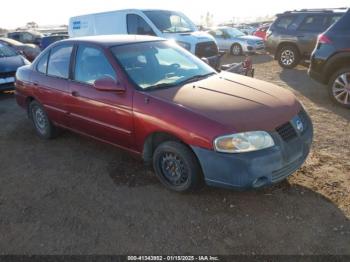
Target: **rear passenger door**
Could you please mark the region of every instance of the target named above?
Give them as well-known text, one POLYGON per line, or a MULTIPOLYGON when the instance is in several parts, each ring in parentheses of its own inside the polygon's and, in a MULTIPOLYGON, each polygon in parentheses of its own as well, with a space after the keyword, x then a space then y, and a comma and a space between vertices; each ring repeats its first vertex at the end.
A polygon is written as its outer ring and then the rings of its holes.
POLYGON ((70 95, 68 82, 70 67, 70 62, 73 48, 73 44, 61 44, 50 49, 40 58, 32 75, 32 82, 35 92, 35 96, 38 100, 45 108, 51 120, 58 124, 66 126, 67 124, 67 99, 70 95))
POLYGON ((312 51, 315 47, 318 35, 327 29, 329 21, 328 20, 328 16, 323 14, 309 14, 311 15, 306 15, 305 17, 299 26, 297 30, 297 39, 301 53, 306 56, 310 56, 310 55, 312 51))

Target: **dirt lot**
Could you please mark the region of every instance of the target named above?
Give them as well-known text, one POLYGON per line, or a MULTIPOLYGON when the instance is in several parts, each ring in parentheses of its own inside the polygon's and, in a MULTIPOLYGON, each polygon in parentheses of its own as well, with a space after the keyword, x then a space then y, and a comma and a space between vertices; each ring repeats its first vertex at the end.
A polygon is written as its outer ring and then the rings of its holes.
POLYGON ((314 123, 315 137, 312 152, 305 165, 288 181, 269 189, 245 192, 235 192, 221 189, 207 188, 198 193, 180 194, 169 192, 156 180, 151 170, 146 169, 141 162, 114 148, 68 132, 53 141, 43 141, 37 138, 25 112, 18 108, 12 94, 0 95, 0 254, 128 254, 132 253, 211 254, 350 254, 350 111, 331 105, 325 90, 306 76, 306 68, 300 66, 294 70, 282 70, 268 55, 253 56, 256 64, 256 77, 292 90, 304 104, 314 123))

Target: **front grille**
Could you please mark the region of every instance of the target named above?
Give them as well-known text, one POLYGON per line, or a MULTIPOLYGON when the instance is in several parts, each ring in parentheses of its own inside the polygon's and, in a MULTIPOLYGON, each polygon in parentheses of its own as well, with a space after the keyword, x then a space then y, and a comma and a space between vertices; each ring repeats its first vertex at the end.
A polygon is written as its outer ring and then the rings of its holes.
POLYGON ((210 57, 218 55, 218 48, 215 42, 212 41, 208 42, 204 42, 196 44, 195 55, 200 58, 205 57, 210 57))
POLYGON ((283 140, 287 142, 291 140, 296 137, 297 137, 297 134, 294 128, 290 122, 288 122, 276 128, 276 130, 283 140))
POLYGON ((263 45, 265 43, 263 41, 259 41, 258 40, 257 45, 263 45))
POLYGON ((16 73, 16 71, 13 71, 9 72, 0 72, 0 78, 14 77, 16 73))

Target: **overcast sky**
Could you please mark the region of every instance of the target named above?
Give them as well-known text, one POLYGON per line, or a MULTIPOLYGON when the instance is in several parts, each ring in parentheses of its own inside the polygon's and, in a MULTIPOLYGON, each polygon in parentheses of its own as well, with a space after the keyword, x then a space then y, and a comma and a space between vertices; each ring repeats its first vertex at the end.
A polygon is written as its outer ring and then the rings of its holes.
POLYGON ((67 24, 69 17, 81 14, 129 8, 148 8, 178 10, 184 12, 189 18, 195 22, 200 22, 201 16, 205 15, 208 11, 213 14, 215 22, 221 22, 232 19, 233 17, 243 19, 276 14, 283 11, 306 8, 343 7, 350 6, 350 0, 198 0, 117 0, 5 0, 2 4, 0 16, 0 27, 10 29, 25 25, 27 22, 34 21, 41 25, 50 25, 67 24))

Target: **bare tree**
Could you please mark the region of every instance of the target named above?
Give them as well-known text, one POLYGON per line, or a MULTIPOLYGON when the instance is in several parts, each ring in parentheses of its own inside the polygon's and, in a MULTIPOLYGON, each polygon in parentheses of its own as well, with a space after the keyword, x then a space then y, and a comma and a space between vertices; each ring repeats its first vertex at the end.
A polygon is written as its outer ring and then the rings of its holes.
POLYGON ((33 22, 29 22, 26 24, 26 28, 29 29, 34 29, 38 28, 38 24, 36 22, 32 21, 33 22))

